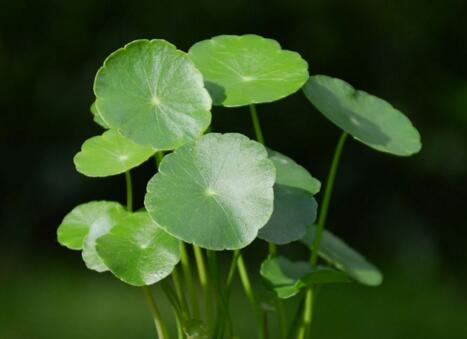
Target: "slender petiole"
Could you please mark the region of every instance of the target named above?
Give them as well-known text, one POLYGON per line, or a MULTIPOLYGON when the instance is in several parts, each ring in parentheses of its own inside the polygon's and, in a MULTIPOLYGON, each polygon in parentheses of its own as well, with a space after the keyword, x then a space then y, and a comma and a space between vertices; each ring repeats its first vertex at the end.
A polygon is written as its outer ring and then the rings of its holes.
POLYGON ((209 291, 207 271, 205 262, 203 254, 201 248, 193 244, 193 249, 198 272, 199 279, 201 287, 203 291, 205 298, 205 308, 207 323, 209 328, 211 323, 212 311, 212 305, 209 291))
POLYGON ((142 288, 152 315, 153 319, 159 339, 167 339, 169 338, 168 333, 163 321, 159 310, 155 302, 150 289, 148 286, 143 286, 142 288))

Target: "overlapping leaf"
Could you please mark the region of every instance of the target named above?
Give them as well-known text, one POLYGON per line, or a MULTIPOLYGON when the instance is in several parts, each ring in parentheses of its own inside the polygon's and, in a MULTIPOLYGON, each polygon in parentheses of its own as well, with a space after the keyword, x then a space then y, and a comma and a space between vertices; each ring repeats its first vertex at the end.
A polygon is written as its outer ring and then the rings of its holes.
POLYGON ((229 35, 223 35, 199 42, 192 46, 189 51, 189 55, 202 73, 215 104, 227 106, 239 106, 257 103, 271 102, 287 96, 299 90, 308 78, 308 66, 306 61, 302 59, 298 53, 282 49, 277 41, 250 34, 241 36, 229 35))
POLYGON ((407 156, 418 152, 421 148, 420 135, 407 117, 384 100, 363 91, 357 90, 343 80, 323 75, 311 76, 303 89, 306 96, 317 109, 329 120, 361 142, 379 151, 401 156, 407 156))
POLYGON ((240 134, 222 134, 212 133, 204 136, 194 144, 185 145, 162 159, 159 172, 148 182, 145 205, 152 218, 169 233, 182 240, 211 250, 238 249, 250 244, 257 235, 259 229, 264 226, 270 217, 273 209, 273 187, 275 175, 274 166, 268 158, 266 149, 260 144, 240 134))
POLYGON ((105 264, 116 277, 129 284, 136 286, 150 285, 161 280, 170 274, 180 259, 180 244, 178 240, 171 236, 159 227, 149 216, 146 212, 135 212, 127 215, 123 218, 105 235, 97 239, 97 252, 105 264))
MULTIPOLYGON (((347 273, 353 279, 362 284, 370 286, 376 286, 381 284, 383 277, 381 273, 374 265, 369 262, 360 254, 353 249, 342 240, 328 231, 324 230, 321 240, 319 250, 319 255, 324 259, 337 268, 347 273)), ((316 226, 312 225, 309 229, 306 235, 302 241, 306 244, 311 247, 316 233, 316 226)))
POLYGON ((268 150, 269 157, 272 161, 276 169, 276 179, 274 187, 274 211, 268 223, 259 231, 258 237, 269 242, 277 244, 284 244, 301 239, 305 234, 308 226, 312 224, 316 218, 317 203, 313 196, 320 190, 320 182, 311 176, 307 170, 288 157, 276 151, 268 150))
POLYGON ((302 288, 314 284, 320 284, 335 283, 350 282, 345 273, 334 270, 328 267, 318 267, 314 270, 309 262, 295 262, 281 256, 270 256, 261 265, 260 273, 277 295, 280 298, 284 299, 289 298, 299 293, 302 288))
POLYGON ((141 164, 154 154, 155 151, 150 147, 139 145, 124 137, 115 130, 109 130, 100 135, 89 139, 83 143, 81 151, 74 156, 74 161, 77 171, 85 175, 92 177, 104 177, 123 173, 141 164))
POLYGON ((94 122, 96 123, 105 129, 109 129, 110 128, 108 125, 102 118, 97 110, 95 101, 94 101, 90 107, 91 114, 92 112, 94 122))
POLYGON ((163 40, 136 40, 113 53, 107 58, 96 76, 94 87, 96 98, 96 108, 99 114, 111 128, 119 130, 123 135, 139 144, 150 146, 157 150, 170 150, 197 139, 210 124, 211 114, 210 115, 211 100, 207 91, 204 87, 202 76, 185 53, 178 50, 171 44, 163 40))

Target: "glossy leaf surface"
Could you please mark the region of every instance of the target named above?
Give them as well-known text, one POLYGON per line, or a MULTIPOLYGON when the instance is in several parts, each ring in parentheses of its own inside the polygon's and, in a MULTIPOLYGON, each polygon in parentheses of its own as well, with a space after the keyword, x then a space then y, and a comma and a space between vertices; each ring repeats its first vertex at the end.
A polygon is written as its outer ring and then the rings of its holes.
POLYGON ((157 150, 170 150, 199 138, 210 123, 211 116, 210 112, 211 104, 210 96, 204 86, 202 76, 185 53, 176 49, 173 45, 163 40, 136 40, 113 53, 105 60, 104 64, 97 73, 94 85, 94 90, 96 97, 96 108, 103 119, 111 128, 116 129, 128 138, 139 144, 150 146, 157 150))
POLYGON ((108 130, 99 136, 93 137, 87 140, 83 143, 81 151, 74 156, 74 161, 77 171, 87 176, 94 177, 104 177, 123 173, 130 169, 138 166, 154 154, 155 151, 150 147, 139 145, 124 137, 115 130, 108 130))
POLYGON ((323 75, 310 76, 310 78, 303 89, 307 98, 326 118, 361 142, 379 151, 401 156, 407 156, 418 152, 421 148, 420 135, 406 116, 387 102, 363 91, 354 89, 351 85, 342 80, 323 75))
POLYGON ((136 286, 150 285, 161 280, 170 274, 180 259, 180 244, 178 240, 171 236, 155 224, 146 212, 130 213, 124 218, 123 218, 106 234, 98 239, 96 247, 100 257, 113 274, 121 280, 129 284, 136 286))
POLYGON ((222 35, 206 40, 197 43, 190 48, 189 55, 203 74, 206 83, 215 104, 227 106, 238 106, 275 101, 287 96, 299 90, 308 78, 308 64, 298 53, 282 49, 277 41, 250 34, 241 36, 229 35, 222 35))
POLYGON ((71 212, 67 214, 58 228, 57 233, 57 237, 60 244, 73 250, 79 250, 83 248, 85 239, 88 234, 90 229, 94 224, 107 223, 114 217, 112 216, 123 211, 123 207, 118 202, 104 201, 94 201, 88 203, 82 204, 74 208, 71 212))
POLYGON ((268 158, 266 149, 260 144, 236 133, 222 134, 212 133, 204 136, 194 144, 189 144, 164 157, 160 165, 160 171, 148 182, 145 205, 152 218, 169 233, 182 240, 211 250, 238 249, 244 247, 254 240, 260 228, 264 226, 270 217, 273 209, 273 187, 275 175, 274 166, 268 158))

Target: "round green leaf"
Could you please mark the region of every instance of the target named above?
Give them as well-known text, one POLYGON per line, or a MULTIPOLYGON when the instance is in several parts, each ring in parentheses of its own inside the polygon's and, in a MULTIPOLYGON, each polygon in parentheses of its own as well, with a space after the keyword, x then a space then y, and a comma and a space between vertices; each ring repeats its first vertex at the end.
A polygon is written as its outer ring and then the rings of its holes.
POLYGON ((292 242, 303 238, 309 225, 310 225, 316 220, 317 205, 316 201, 310 193, 304 190, 284 185, 276 184, 274 187, 274 208, 272 216, 264 227, 259 230, 258 237, 269 242, 280 245, 292 242))
POLYGON ((162 159, 159 172, 148 182, 145 205, 151 216, 166 231, 185 242, 192 243, 211 250, 238 249, 246 246, 254 240, 260 228, 264 226, 270 217, 273 209, 273 187, 275 172, 273 164, 267 157, 266 149, 260 144, 240 134, 231 133, 227 134, 210 133, 204 136, 194 144, 185 145, 162 159))
POLYGON ((108 124, 104 121, 97 110, 95 101, 94 101, 90 107, 90 110, 93 115, 93 119, 95 123, 96 123, 105 129, 107 129, 109 128, 108 124))
MULTIPOLYGON (((349 246, 343 241, 328 231, 324 230, 320 244, 319 251, 319 255, 324 259, 337 268, 343 271, 359 283, 370 286, 376 286, 382 283, 383 277, 381 273, 374 265, 367 261, 364 257, 349 246)), ((301 240, 306 244, 311 247, 316 233, 316 226, 312 225, 308 230, 307 235, 301 240)))
POLYGON ((274 150, 268 149, 269 158, 273 162, 276 169, 276 184, 280 184, 286 186, 293 187, 307 191, 311 194, 314 195, 320 191, 321 185, 320 181, 315 178, 302 166, 298 164, 292 159, 274 150))
POLYGON ((69 213, 65 217, 59 226, 57 232, 57 237, 60 244, 73 250, 79 250, 83 248, 85 239, 88 234, 90 229, 94 224, 98 224, 108 219, 111 219, 113 214, 123 210, 123 208, 118 202, 102 201, 95 201, 83 204, 76 207, 69 213))
POLYGON ((384 100, 360 90, 356 90, 349 84, 342 80, 323 75, 310 76, 310 78, 303 89, 306 96, 310 101, 325 117, 359 141, 379 151, 401 156, 407 156, 418 152, 421 148, 420 135, 407 117, 384 100))
POLYGON ((299 90, 308 78, 308 64, 298 53, 282 49, 277 41, 250 34, 241 36, 229 35, 223 35, 199 42, 192 46, 189 51, 189 55, 203 75, 207 86, 216 104, 221 104, 225 106, 238 106, 275 101, 287 96, 299 90))
POLYGON ((303 238, 309 225, 315 221, 317 205, 316 201, 312 195, 317 193, 320 189, 320 182, 311 176, 307 170, 288 157, 278 152, 268 149, 269 158, 273 163, 276 169, 276 179, 274 187, 274 211, 269 221, 259 232, 258 237, 269 242, 281 245, 303 238))
POLYGON ((74 157, 74 161, 77 171, 87 176, 94 177, 104 177, 123 173, 132 168, 136 167, 153 155, 155 151, 150 147, 139 145, 121 135, 115 130, 108 130, 99 136, 93 137, 85 141, 80 152, 74 157))
POLYGON ((195 67, 186 54, 164 40, 136 40, 113 53, 105 60, 104 64, 97 73, 94 85, 94 90, 96 97, 96 108, 103 119, 111 128, 118 129, 123 135, 137 143, 150 146, 158 150, 170 150, 199 138, 210 123, 211 117, 210 111, 211 105, 211 99, 203 83, 202 75, 195 67))
POLYGON ((129 284, 136 286, 151 285, 161 280, 170 274, 180 259, 180 244, 178 240, 168 234, 154 223, 146 212, 137 212, 128 215, 120 220, 108 233, 98 238, 96 248, 99 255, 105 264, 116 277, 129 284))

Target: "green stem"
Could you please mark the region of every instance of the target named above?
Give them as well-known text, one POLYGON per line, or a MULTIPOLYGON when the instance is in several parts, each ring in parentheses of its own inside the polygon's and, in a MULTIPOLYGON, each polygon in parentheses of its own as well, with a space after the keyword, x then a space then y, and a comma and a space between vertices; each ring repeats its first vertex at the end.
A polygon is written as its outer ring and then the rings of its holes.
POLYGON ((212 305, 210 297, 208 283, 208 279, 205 261, 203 255, 201 248, 195 245, 193 245, 194 254, 197 267, 200 284, 204 294, 205 298, 205 303, 207 323, 209 328, 210 324, 212 309, 212 305))
MULTIPOLYGON (((316 267, 318 259, 320 244, 324 230, 332 193, 333 192, 334 184, 340 160, 345 142, 348 135, 346 132, 342 132, 337 144, 332 161, 326 184, 325 190, 318 218, 316 234, 311 246, 312 253, 310 259, 312 267, 316 267)), ((307 290, 303 314, 303 321, 298 334, 298 339, 304 339, 309 333, 311 325, 313 309, 313 285, 307 289, 307 290)))
MULTIPOLYGON (((261 126, 256 108, 257 107, 253 104, 249 105, 249 106, 251 118, 255 133, 256 139, 257 141, 263 145, 265 145, 265 142, 261 126)), ((271 255, 275 255, 277 253, 277 249, 276 245, 272 243, 268 243, 269 254, 271 255)))
POLYGON ((186 281, 187 291, 188 295, 191 302, 191 310, 195 319, 199 319, 199 307, 196 293, 193 281, 193 277, 189 259, 186 248, 185 243, 181 241, 181 262, 185 283, 186 281))
MULTIPOLYGON (((153 318, 153 319, 159 339, 164 339, 168 338, 168 333, 166 328, 162 320, 162 318, 157 306, 153 298, 150 290, 148 286, 143 286, 142 288, 151 313, 153 318)), ((132 213, 133 210, 133 195, 132 180, 130 171, 126 171, 125 174, 126 183, 127 199, 127 210, 132 213)))
POLYGON ((267 339, 268 337, 267 323, 265 322, 265 318, 262 313, 263 313, 259 304, 253 292, 249 277, 243 258, 241 254, 239 254, 237 264, 239 274, 245 293, 251 304, 256 315, 259 327, 259 339, 267 339))
POLYGON ((286 323, 286 319, 282 300, 276 297, 275 301, 277 314, 279 326, 279 329, 281 338, 285 339, 287 335, 286 323))
POLYGON ((169 338, 167 330, 164 324, 159 310, 154 300, 151 292, 148 286, 143 286, 142 288, 151 313, 153 318, 153 319, 159 339, 167 339, 169 338))
POLYGON ((127 203, 127 210, 130 212, 134 211, 133 210, 133 194, 132 181, 130 171, 126 171, 125 174, 126 183, 127 203))
POLYGON ((330 202, 335 180, 336 175, 339 164, 340 159, 345 141, 348 135, 346 132, 342 132, 336 147, 331 165, 330 171, 327 180, 324 194, 322 202, 318 219, 317 230, 316 235, 313 241, 311 248, 312 249, 311 262, 313 266, 316 266, 320 244, 325 225, 326 220, 330 202))
POLYGON ((312 287, 309 287, 306 292, 303 316, 303 320, 302 324, 299 329, 298 336, 297 334, 297 339, 304 339, 309 337, 309 333, 312 319, 313 294, 313 290, 312 287))
POLYGON ((176 266, 171 274, 174 285, 176 294, 176 295, 181 306, 183 315, 185 319, 189 319, 189 310, 188 305, 186 301, 185 295, 183 294, 182 287, 180 279, 178 272, 178 268, 176 266))
POLYGON ((256 105, 252 104, 250 106, 249 104, 250 112, 250 113, 254 129, 257 141, 262 144, 264 145, 265 143, 260 123, 256 109, 256 105))

